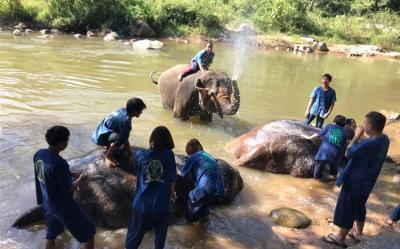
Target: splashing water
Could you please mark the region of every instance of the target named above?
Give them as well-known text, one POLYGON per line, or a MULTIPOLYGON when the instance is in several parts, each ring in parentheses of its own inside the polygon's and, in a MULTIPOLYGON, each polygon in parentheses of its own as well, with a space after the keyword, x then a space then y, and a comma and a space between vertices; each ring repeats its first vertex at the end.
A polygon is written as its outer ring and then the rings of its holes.
POLYGON ((237 32, 234 34, 233 39, 235 58, 234 66, 233 71, 233 75, 232 79, 235 80, 240 76, 248 59, 249 55, 248 51, 252 43, 254 35, 254 31, 250 28, 250 26, 246 24, 242 24, 237 32))

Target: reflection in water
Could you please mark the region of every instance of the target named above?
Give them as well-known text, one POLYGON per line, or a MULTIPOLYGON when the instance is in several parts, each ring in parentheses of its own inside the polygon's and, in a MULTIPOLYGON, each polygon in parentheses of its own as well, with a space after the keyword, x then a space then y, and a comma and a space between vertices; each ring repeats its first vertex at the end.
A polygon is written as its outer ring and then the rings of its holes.
MULTIPOLYGON (((167 44, 163 50, 140 54, 118 42, 106 43, 99 38, 80 40, 63 36, 46 41, 39 40, 31 36, 14 39, 11 35, 0 34, 1 49, 0 54, 0 173, 0 248, 43 248, 44 226, 33 227, 33 231, 7 229, 16 217, 35 204, 34 193, 32 156, 37 149, 45 147, 44 132, 50 125, 60 124, 69 127, 71 131, 70 145, 63 154, 66 159, 86 154, 96 148, 90 141, 91 132, 105 115, 124 105, 127 99, 133 96, 141 96, 148 106, 139 119, 133 119, 133 131, 131 135, 131 145, 147 146, 151 130, 161 124, 167 126, 174 136, 177 152, 182 153, 187 140, 193 137, 199 138, 207 150, 219 157, 232 161, 222 148, 225 143, 251 129, 273 119, 290 118, 302 118, 309 94, 324 72, 329 72, 334 76, 333 85, 339 98, 333 114, 340 113, 359 119, 368 111, 382 109, 397 109, 400 97, 396 91, 399 81, 398 64, 388 61, 357 61, 331 55, 294 55, 287 53, 248 52, 249 58, 238 80, 241 96, 241 106, 238 114, 221 120, 215 115, 213 123, 207 124, 196 120, 185 122, 173 119, 171 112, 162 108, 157 87, 147 77, 152 70, 162 71, 174 64, 184 63, 203 45, 167 44)), ((170 227, 166 248, 292 248, 292 244, 301 240, 315 249, 315 241, 306 242, 312 238, 318 238, 329 229, 326 219, 331 218, 336 198, 332 185, 321 184, 309 179, 300 179, 242 168, 241 173, 246 186, 231 205, 215 208, 207 221, 188 225, 182 218, 170 227), (273 226, 268 216, 270 210, 282 206, 297 208, 313 218, 313 225, 309 230, 297 232, 273 226), (288 242, 282 235, 292 239, 288 242)), ((126 230, 121 229, 116 231, 99 230, 96 238, 97 248, 123 248, 126 230)), ((216 57, 212 67, 233 70, 225 67, 235 61, 231 47, 221 47, 215 44, 216 57)), ((375 218, 383 202, 399 203, 399 197, 386 194, 372 197, 375 218)), ((60 239, 63 248, 78 248, 78 244, 65 232, 60 239)), ((152 248, 153 234, 146 235, 143 248, 152 248)), ((397 187, 390 184, 391 178, 384 175, 381 182, 392 189, 397 187)))

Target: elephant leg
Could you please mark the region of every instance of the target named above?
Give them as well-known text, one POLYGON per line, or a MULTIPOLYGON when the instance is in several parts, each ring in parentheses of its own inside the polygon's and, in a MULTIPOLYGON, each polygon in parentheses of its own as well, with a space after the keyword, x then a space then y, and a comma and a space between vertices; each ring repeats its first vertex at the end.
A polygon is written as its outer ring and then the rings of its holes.
POLYGON ((212 120, 212 113, 206 112, 201 112, 200 111, 199 116, 201 120, 211 122, 212 120))
POLYGON ((173 111, 174 118, 178 118, 184 121, 186 121, 190 118, 189 117, 186 112, 185 114, 184 108, 183 108, 179 105, 175 104, 173 111))

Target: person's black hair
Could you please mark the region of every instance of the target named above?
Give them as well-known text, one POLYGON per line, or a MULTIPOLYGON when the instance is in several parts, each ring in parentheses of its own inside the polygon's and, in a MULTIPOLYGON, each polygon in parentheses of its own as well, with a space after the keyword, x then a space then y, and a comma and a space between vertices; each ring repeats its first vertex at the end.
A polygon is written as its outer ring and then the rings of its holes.
POLYGON ((171 134, 167 127, 163 126, 157 126, 152 132, 149 140, 150 148, 160 151, 166 149, 171 150, 175 147, 173 139, 171 134))
POLYGON ((368 121, 371 126, 372 129, 377 132, 382 132, 385 126, 386 121, 386 117, 382 114, 378 112, 374 111, 370 111, 365 117, 368 121))
POLYGON ((336 115, 333 121, 336 125, 343 127, 346 125, 346 117, 345 117, 342 115, 336 115))
POLYGON ((62 126, 53 126, 47 130, 45 137, 47 142, 50 146, 55 146, 61 143, 68 141, 70 134, 69 130, 66 127, 62 126))
POLYGON ((352 118, 347 118, 346 121, 346 125, 349 125, 356 124, 356 121, 352 118))
POLYGON ((191 155, 201 150, 203 150, 203 148, 199 140, 195 138, 194 138, 192 139, 191 139, 187 142, 185 150, 188 155, 191 155))
POLYGON ((326 73, 321 77, 325 77, 330 81, 332 81, 332 76, 330 74, 326 73))
POLYGON ((127 113, 132 114, 136 112, 139 112, 144 111, 142 110, 146 108, 146 106, 142 99, 133 97, 135 98, 132 98, 127 101, 126 108, 127 113))

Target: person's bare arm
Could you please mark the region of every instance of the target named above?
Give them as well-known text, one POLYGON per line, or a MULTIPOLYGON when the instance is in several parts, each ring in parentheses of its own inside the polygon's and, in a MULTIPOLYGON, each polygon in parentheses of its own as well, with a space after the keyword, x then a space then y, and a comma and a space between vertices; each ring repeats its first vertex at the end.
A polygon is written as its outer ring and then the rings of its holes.
POLYGON ((171 186, 171 199, 174 203, 176 201, 177 197, 175 190, 175 183, 172 183, 171 186))
MULTIPOLYGON (((353 138, 350 142, 347 147, 347 149, 349 148, 358 143, 359 139, 363 136, 364 132, 364 128, 362 126, 358 126, 356 129, 355 134, 353 138)), ((347 155, 347 150, 346 151, 346 157, 347 155)))
POLYGON ((87 174, 80 174, 80 176, 72 183, 72 187, 68 190, 66 191, 68 192, 72 192, 74 191, 81 185, 86 181, 88 180, 88 178, 87 174))
POLYGON ((328 111, 328 112, 323 115, 323 119, 324 119, 328 118, 334 107, 334 102, 330 107, 328 111))
POLYGON ((310 98, 310 99, 307 106, 305 113, 305 117, 307 117, 308 116, 310 112, 310 108, 313 103, 313 98, 310 98))

